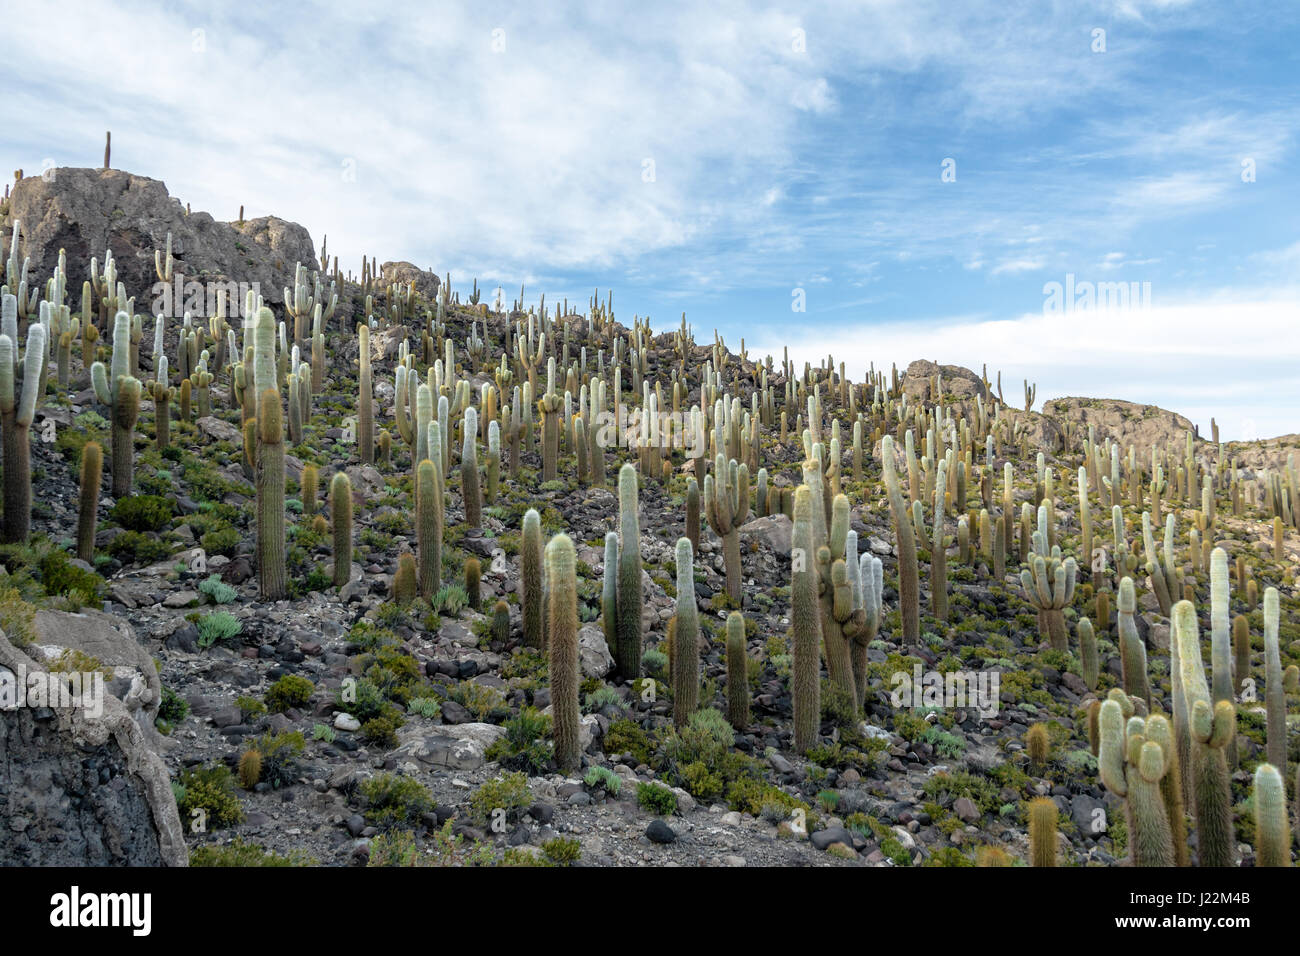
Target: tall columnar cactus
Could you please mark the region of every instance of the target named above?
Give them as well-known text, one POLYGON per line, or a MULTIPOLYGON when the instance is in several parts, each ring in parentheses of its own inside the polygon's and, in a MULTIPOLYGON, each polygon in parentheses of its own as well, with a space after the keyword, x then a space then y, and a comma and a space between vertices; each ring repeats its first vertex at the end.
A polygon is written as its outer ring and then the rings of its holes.
POLYGON ((278 392, 267 388, 260 396, 258 402, 258 444, 255 486, 257 501, 257 539, 259 590, 263 600, 280 600, 287 594, 285 559, 285 456, 283 440, 283 418, 278 392))
POLYGON ((102 475, 102 448, 98 443, 91 441, 83 445, 80 475, 80 487, 77 544, 77 558, 90 564, 94 557, 96 525, 102 475))
POLYGON ((542 422, 542 453, 543 461, 542 478, 543 482, 555 480, 558 476, 559 432, 559 419, 562 406, 562 397, 555 392, 555 361, 553 356, 548 362, 547 375, 547 391, 537 403, 542 422))
POLYGON ((1174 866, 1175 858, 1172 833, 1160 782, 1171 769, 1177 754, 1170 723, 1163 715, 1154 714, 1146 718, 1132 716, 1125 722, 1122 704, 1113 697, 1123 693, 1117 690, 1101 706, 1099 717, 1099 775, 1109 790, 1126 801, 1131 858, 1134 866, 1174 866))
POLYGON ((361 462, 373 464, 375 448, 374 433, 374 404, 372 383, 368 324, 358 324, 357 332, 359 348, 358 411, 356 435, 361 462))
POLYGON ((1083 675, 1085 683, 1089 690, 1096 690, 1099 674, 1099 663, 1097 643, 1094 629, 1090 619, 1081 616, 1077 625, 1077 633, 1079 640, 1083 675))
POLYGON ((316 513, 318 506, 319 480, 319 468, 313 463, 304 463, 300 479, 300 492, 304 516, 311 517, 316 513))
POLYGON ((744 619, 740 612, 732 611, 727 618, 726 633, 727 689, 728 719, 734 729, 741 731, 748 726, 750 719, 750 700, 744 619))
POLYGON ((896 472, 894 442, 892 436, 887 435, 882 438, 882 468, 894 523, 897 545, 899 576, 899 598, 904 644, 914 646, 920 643, 919 594, 919 578, 917 565, 916 544, 908 509, 904 501, 896 472))
MULTIPOLYGON (((1021 581, 1027 601, 1037 609, 1041 636, 1047 637, 1052 648, 1061 651, 1069 651, 1069 640, 1064 618, 1064 609, 1073 599, 1076 577, 1076 565, 1072 557, 1061 562, 1059 546, 1052 549, 1052 554, 1046 557, 1040 553, 1030 553, 1028 567, 1021 571, 1021 581)), ((1045 535, 1041 535, 1039 544, 1045 544, 1045 535)))
POLYGON ((821 617, 821 633, 829 676, 856 705, 860 697, 856 686, 853 663, 853 646, 867 627, 866 614, 860 600, 855 601, 854 582, 849 579, 858 575, 856 553, 851 556, 853 568, 848 567, 849 505, 847 496, 835 495, 826 543, 817 548, 815 563, 817 570, 821 617))
POLYGON ((1254 780, 1254 793, 1256 840, 1256 867, 1289 867, 1291 863, 1291 836, 1284 780, 1278 769, 1268 763, 1260 763, 1256 769, 1254 780))
POLYGON ((443 509, 441 505, 442 485, 441 478, 432 460, 426 458, 417 465, 416 482, 416 524, 420 590, 423 597, 429 601, 441 587, 441 551, 443 531, 443 509))
POLYGON ((684 727, 698 706, 699 686, 699 636, 700 632, 694 587, 694 571, 693 550, 688 539, 680 537, 676 546, 677 596, 676 622, 673 649, 673 719, 675 727, 684 727))
POLYGON ((415 558, 411 552, 407 551, 399 555, 397 569, 392 580, 392 596, 395 603, 403 606, 413 601, 418 594, 418 575, 415 558))
POLYGON ((352 564, 352 538, 353 510, 352 489, 350 479, 344 471, 337 471, 331 480, 329 499, 330 506, 333 548, 333 584, 337 587, 344 587, 349 583, 352 564))
POLYGON ((1028 832, 1030 847, 1031 865, 1035 867, 1056 867, 1057 828, 1059 812, 1055 802, 1049 797, 1036 797, 1028 803, 1028 832))
POLYGON ((1267 760, 1285 777, 1287 765, 1286 695, 1283 680, 1283 672, 1280 659, 1279 639, 1280 619, 1279 592, 1275 587, 1265 589, 1263 601, 1265 663, 1265 689, 1267 740, 1266 746, 1267 760))
POLYGON ((1141 699, 1150 705, 1152 698, 1149 680, 1145 647, 1138 633, 1135 619, 1136 603, 1135 588, 1132 578, 1126 577, 1121 580, 1117 602, 1117 618, 1121 664, 1121 677, 1125 694, 1141 699))
POLYGON ((543 551, 540 516, 536 509, 529 509, 525 514, 522 522, 521 553, 521 602, 525 645, 540 649, 545 646, 545 639, 543 619, 543 551))
POLYGON ((695 477, 688 477, 686 495, 686 521, 685 536, 691 541, 693 550, 698 550, 700 531, 700 490, 695 477))
POLYGON ((1172 620, 1173 630, 1172 640, 1177 642, 1179 677, 1174 693, 1182 697, 1190 741, 1191 759, 1188 776, 1197 825, 1199 860, 1201 866, 1234 866, 1234 838, 1231 795, 1225 749, 1233 739, 1235 731, 1235 707, 1231 701, 1221 700, 1213 705, 1202 662, 1199 629, 1194 606, 1186 600, 1174 604, 1172 620))
POLYGON ((15 385, 17 359, 15 341, 7 334, 0 335, 0 424, 3 434, 4 488, 3 539, 6 543, 26 543, 30 530, 31 494, 30 429, 38 402, 46 351, 46 328, 37 322, 29 324, 23 364, 23 380, 20 392, 15 385))
POLYGON ((619 550, 617 574, 617 638, 613 653, 617 675, 620 680, 633 679, 640 676, 642 644, 642 561, 640 549, 638 476, 635 469, 629 462, 620 469, 618 484, 619 510, 619 550))
POLYGON ((794 748, 801 754, 817 744, 819 737, 820 713, 820 666, 821 616, 818 598, 818 579, 814 555, 814 527, 811 491, 805 484, 795 491, 791 559, 791 614, 793 633, 792 664, 792 690, 794 717, 794 748))
POLYGON ((611 531, 606 534, 601 597, 602 629, 608 648, 613 649, 617 647, 618 600, 617 583, 619 548, 618 533, 611 531))
POLYGON ((545 562, 548 585, 549 624, 548 631, 549 674, 553 720, 554 756, 561 772, 577 771, 581 763, 579 697, 580 681, 575 548, 572 541, 565 533, 553 537, 545 549, 545 562))
POLYGON ((715 474, 705 475, 703 493, 708 521, 712 529, 723 541, 727 593, 734 606, 740 608, 742 600, 742 573, 739 536, 739 526, 744 523, 749 511, 749 474, 747 466, 732 459, 728 463, 720 453, 715 461, 715 474))
POLYGON ((486 461, 486 498, 489 505, 495 504, 498 495, 500 476, 501 453, 500 438, 500 423, 494 419, 489 422, 488 429, 488 453, 486 461))
POLYGON ((463 423, 463 441, 461 459, 461 480, 463 504, 466 524, 469 529, 477 529, 481 528, 482 499, 477 454, 477 435, 478 425, 477 412, 472 406, 465 409, 463 423))

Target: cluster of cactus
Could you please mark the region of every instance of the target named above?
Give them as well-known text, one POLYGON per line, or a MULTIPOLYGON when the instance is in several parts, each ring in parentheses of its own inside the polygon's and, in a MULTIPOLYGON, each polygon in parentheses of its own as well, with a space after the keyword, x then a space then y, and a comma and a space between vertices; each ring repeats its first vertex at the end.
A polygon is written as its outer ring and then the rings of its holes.
POLYGON ((739 537, 739 526, 744 523, 749 510, 749 468, 732 458, 728 463, 720 453, 716 460, 714 472, 704 477, 703 493, 709 525, 722 540, 727 594, 734 607, 739 608, 742 602, 742 574, 739 537))
POLYGON ((1162 866, 1185 865, 1185 840, 1182 833, 1183 819, 1177 747, 1169 721, 1161 714, 1139 715, 1133 700, 1116 688, 1101 705, 1098 716, 1098 754, 1099 776, 1110 791, 1125 801, 1131 859, 1134 866, 1162 866))
MULTIPOLYGON (((641 616, 643 603, 641 586, 642 566, 640 548, 638 475, 630 463, 622 466, 618 478, 619 520, 619 533, 607 533, 602 598, 602 611, 605 634, 613 654, 616 675, 619 680, 630 680, 639 677, 641 672, 642 630, 641 616)), ((694 594, 693 578, 690 587, 694 594)))

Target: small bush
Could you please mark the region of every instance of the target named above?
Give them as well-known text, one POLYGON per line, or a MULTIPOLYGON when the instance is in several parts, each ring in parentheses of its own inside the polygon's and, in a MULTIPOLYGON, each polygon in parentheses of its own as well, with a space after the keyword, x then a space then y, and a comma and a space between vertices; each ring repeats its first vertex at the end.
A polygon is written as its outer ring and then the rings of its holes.
POLYGON ((107 549, 109 554, 126 563, 150 564, 164 560, 172 553, 171 548, 165 543, 143 532, 131 530, 122 532, 111 540, 107 549))
POLYGON ((505 722, 506 734, 491 744, 485 755, 488 760, 500 762, 503 767, 509 770, 521 770, 536 773, 543 771, 549 765, 553 751, 544 739, 551 733, 551 717, 530 706, 524 706, 520 713, 505 722))
POLYGON ((533 797, 524 774, 520 772, 511 772, 502 775, 481 785, 470 798, 471 818, 479 825, 487 824, 496 810, 504 810, 508 820, 532 803, 533 797))
POLYGON ((8 588, 0 592, 0 627, 11 642, 18 647, 26 646, 36 639, 36 632, 34 623, 36 608, 24 600, 20 591, 15 588, 8 588))
POLYGON ((275 682, 268 690, 265 696, 267 707, 274 713, 282 713, 290 708, 303 706, 309 701, 316 687, 310 680, 298 675, 285 675, 275 682))
POLYGON ((617 795, 621 788, 622 780, 617 774, 605 767, 594 766, 589 769, 584 778, 585 785, 594 788, 598 787, 602 788, 612 795, 617 795))
POLYGON ((235 793, 234 779, 226 766, 219 764, 210 767, 183 771, 178 780, 183 793, 177 803, 182 825, 191 829, 205 814, 207 828, 222 828, 235 825, 244 819, 243 810, 235 793), (194 815, 196 810, 203 812, 198 816, 194 815))
POLYGON ((159 709, 158 721, 166 724, 169 728, 181 722, 188 716, 190 709, 188 702, 177 694, 170 688, 164 685, 162 689, 162 698, 159 709))
POLYGON ((675 794, 668 788, 660 784, 652 782, 639 782, 637 788, 637 798, 638 806, 647 811, 662 816, 668 816, 675 812, 677 807, 677 800, 675 794))
POLYGON ((248 843, 237 837, 227 846, 217 846, 207 845, 194 848, 191 852, 189 866, 194 867, 287 867, 312 865, 316 862, 298 850, 291 851, 288 856, 282 856, 253 843, 248 843))
POLYGON ((228 640, 238 635, 242 630, 242 623, 229 612, 221 611, 207 614, 199 620, 197 626, 199 632, 198 645, 202 648, 206 649, 218 643, 228 640))
POLYGON ((232 602, 238 596, 235 588, 225 583, 218 574, 213 574, 201 582, 198 587, 199 591, 210 599, 214 604, 221 605, 232 602))
POLYGON ((129 531, 144 532, 158 532, 168 525, 172 518, 173 510, 171 502, 165 498, 152 495, 132 495, 117 500, 109 514, 110 519, 129 531))
POLYGON ((578 860, 581 854, 581 842, 575 838, 556 837, 543 843, 541 848, 546 858, 552 863, 558 866, 567 866, 578 860))
POLYGON ((386 830, 419 825, 423 814, 433 811, 434 801, 427 788, 414 779, 389 773, 382 773, 361 783, 359 790, 367 803, 365 818, 376 826, 386 830))

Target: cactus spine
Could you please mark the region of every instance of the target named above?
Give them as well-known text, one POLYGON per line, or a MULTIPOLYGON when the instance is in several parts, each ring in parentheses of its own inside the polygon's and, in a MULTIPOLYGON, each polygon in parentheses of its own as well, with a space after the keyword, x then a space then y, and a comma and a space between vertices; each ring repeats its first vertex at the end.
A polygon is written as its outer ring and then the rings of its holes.
POLYGON ((1036 797, 1029 802, 1028 813, 1029 822, 1028 831, 1030 847, 1031 865, 1035 867, 1056 867, 1057 824, 1059 811, 1054 801, 1049 797, 1036 797))
POLYGON ((337 587, 344 587, 349 583, 352 563, 352 535, 353 513, 352 491, 350 479, 345 472, 340 471, 335 473, 331 481, 329 497, 330 501, 333 550, 333 584, 337 587))
POLYGON ((567 535, 559 534, 550 541, 545 552, 549 610, 549 667, 553 720, 554 756, 562 773, 578 769, 581 763, 579 701, 579 685, 580 681, 576 582, 575 577, 575 551, 573 543, 567 535))
POLYGON ((88 563, 93 562, 98 508, 102 475, 102 447, 97 443, 92 441, 83 446, 80 474, 80 490, 77 541, 77 557, 88 563))
POLYGON ((676 625, 673 646, 673 720, 676 727, 683 727, 698 707, 699 683, 699 625, 694 586, 693 552, 689 539, 679 538, 676 546, 677 596, 676 625))

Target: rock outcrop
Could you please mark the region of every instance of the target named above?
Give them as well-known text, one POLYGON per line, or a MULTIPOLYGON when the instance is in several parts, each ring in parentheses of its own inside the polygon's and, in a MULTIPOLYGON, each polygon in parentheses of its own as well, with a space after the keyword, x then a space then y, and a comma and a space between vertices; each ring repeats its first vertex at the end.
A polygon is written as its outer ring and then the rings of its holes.
MULTIPOLYGON (((185 866, 189 860, 181 823, 166 768, 123 703, 106 692, 98 717, 79 707, 20 706, 0 711, 0 818, 6 830, 0 841, 0 866, 185 866)), ((0 680, 14 687, 17 675, 45 675, 45 667, 0 635, 0 680)))
POLYGON ((1111 399, 1095 399, 1075 397, 1065 397, 1046 401, 1043 406, 1044 414, 1063 421, 1071 421, 1086 436, 1089 426, 1094 426, 1098 442, 1109 437, 1125 448, 1132 445, 1140 449, 1163 447, 1170 442, 1181 449, 1188 431, 1196 431, 1193 423, 1183 416, 1156 406, 1111 399))
POLYGON ((396 262, 391 261, 382 263, 379 271, 383 287, 394 283, 404 287, 413 281, 417 294, 432 302, 436 296, 440 283, 439 277, 431 271, 421 269, 409 262, 404 261, 396 262))
POLYGON ((184 204, 170 196, 164 182, 113 169, 57 168, 41 176, 27 176, 14 184, 1 230, 6 254, 15 221, 21 222, 21 247, 30 259, 29 280, 42 282, 52 274, 62 248, 73 272, 69 282, 69 298, 77 305, 86 262, 95 256, 102 267, 106 249, 111 249, 120 279, 130 296, 135 296, 137 313, 158 313, 154 250, 162 250, 170 232, 176 273, 184 274, 185 281, 205 284, 218 283, 255 286, 267 302, 281 304, 284 286, 293 286, 293 269, 298 261, 311 268, 318 266, 311 237, 303 226, 270 216, 238 222, 220 222, 204 211, 187 213, 184 204))

